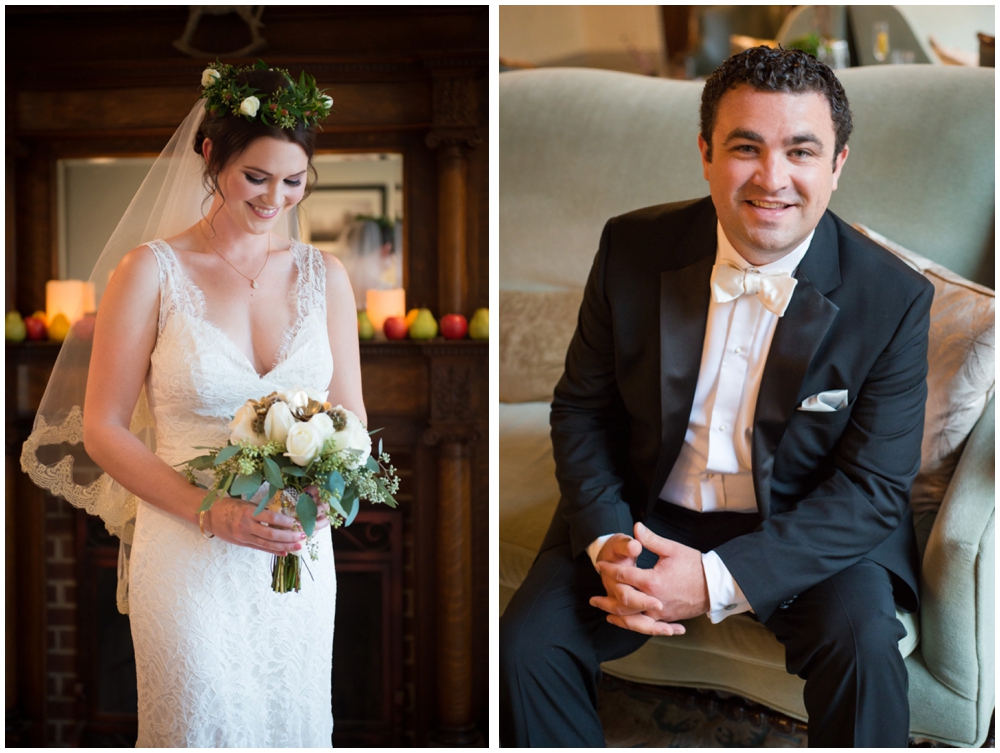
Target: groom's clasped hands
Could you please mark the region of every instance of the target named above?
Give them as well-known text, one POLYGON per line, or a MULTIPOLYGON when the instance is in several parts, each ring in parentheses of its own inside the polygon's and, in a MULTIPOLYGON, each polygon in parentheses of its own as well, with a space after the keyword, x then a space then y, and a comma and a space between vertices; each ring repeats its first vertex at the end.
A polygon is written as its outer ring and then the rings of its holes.
POLYGON ((708 612, 710 604, 700 551, 656 535, 641 523, 635 523, 635 539, 619 533, 606 541, 597 558, 596 565, 607 595, 590 598, 590 604, 607 612, 609 623, 644 634, 668 636, 682 634, 686 629, 676 622, 708 612), (652 569, 642 569, 635 565, 643 547, 658 555, 658 561, 652 569))

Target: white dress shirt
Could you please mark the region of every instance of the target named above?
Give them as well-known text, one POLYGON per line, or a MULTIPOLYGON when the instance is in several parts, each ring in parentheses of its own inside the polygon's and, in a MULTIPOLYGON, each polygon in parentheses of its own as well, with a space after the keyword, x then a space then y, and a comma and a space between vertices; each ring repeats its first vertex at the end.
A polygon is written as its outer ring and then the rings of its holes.
MULTIPOLYGON (((766 309, 755 295, 744 295, 722 304, 711 299, 698 379, 684 444, 660 494, 662 500, 700 512, 723 511, 752 513, 757 511, 751 468, 751 446, 754 412, 761 379, 772 339, 779 317, 766 309)), ((742 591, 719 556, 711 551, 701 555, 711 604, 708 614, 713 623, 751 608, 742 591)), ((794 273, 808 249, 813 236, 812 232, 797 248, 777 261, 756 268, 763 274, 794 273)), ((717 228, 717 247, 716 264, 729 264, 743 270, 753 268, 732 246, 719 224, 717 228)), ((594 562, 608 536, 601 536, 587 548, 594 562)))

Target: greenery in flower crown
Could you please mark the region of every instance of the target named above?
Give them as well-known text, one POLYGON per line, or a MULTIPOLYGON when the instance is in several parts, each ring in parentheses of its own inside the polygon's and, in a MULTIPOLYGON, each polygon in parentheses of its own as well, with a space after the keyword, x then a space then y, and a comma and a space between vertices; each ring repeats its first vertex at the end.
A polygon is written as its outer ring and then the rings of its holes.
POLYGON ((203 71, 201 82, 207 110, 212 116, 227 113, 252 121, 258 118, 267 125, 293 130, 299 121, 311 127, 329 114, 334 100, 317 88, 314 78, 302 71, 297 84, 287 70, 270 67, 260 59, 254 66, 235 66, 217 61, 203 71), (282 73, 290 84, 271 93, 263 92, 247 84, 242 84, 237 81, 239 74, 253 70, 272 70, 282 73))

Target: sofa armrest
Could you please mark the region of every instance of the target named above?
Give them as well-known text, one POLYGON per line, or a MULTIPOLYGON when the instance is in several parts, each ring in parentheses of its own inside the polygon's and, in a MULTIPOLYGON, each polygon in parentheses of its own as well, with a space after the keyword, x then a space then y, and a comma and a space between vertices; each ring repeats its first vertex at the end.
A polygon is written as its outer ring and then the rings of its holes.
POLYGON ((929 537, 921 568, 921 633, 922 653, 928 668, 937 680, 963 697, 976 701, 983 692, 994 693, 994 571, 995 549, 994 518, 995 511, 994 444, 995 427, 994 404, 992 399, 968 440, 929 537))

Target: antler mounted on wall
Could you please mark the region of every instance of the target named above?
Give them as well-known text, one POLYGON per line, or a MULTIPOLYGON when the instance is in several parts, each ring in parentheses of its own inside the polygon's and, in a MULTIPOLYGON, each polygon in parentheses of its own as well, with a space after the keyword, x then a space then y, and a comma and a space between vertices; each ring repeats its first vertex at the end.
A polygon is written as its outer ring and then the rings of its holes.
POLYGON ((259 30, 264 26, 261 19, 265 6, 221 6, 193 5, 189 8, 189 17, 182 37, 174 42, 174 47, 183 53, 196 58, 227 56, 240 57, 259 51, 268 45, 261 35, 259 30), (193 38, 203 15, 221 16, 234 12, 249 27, 252 37, 249 44, 237 50, 229 51, 202 51, 195 48, 192 43, 193 38))

